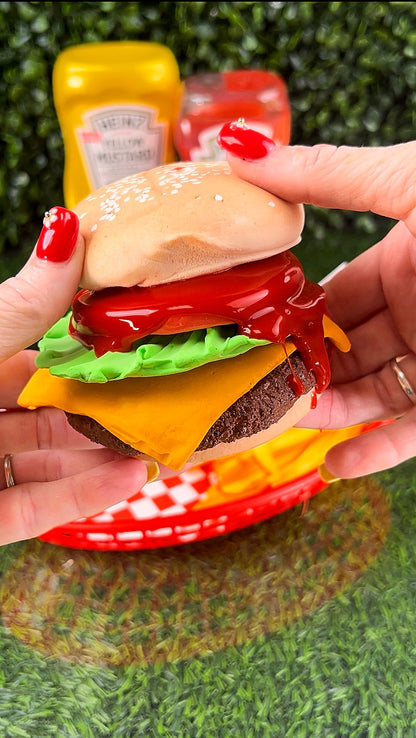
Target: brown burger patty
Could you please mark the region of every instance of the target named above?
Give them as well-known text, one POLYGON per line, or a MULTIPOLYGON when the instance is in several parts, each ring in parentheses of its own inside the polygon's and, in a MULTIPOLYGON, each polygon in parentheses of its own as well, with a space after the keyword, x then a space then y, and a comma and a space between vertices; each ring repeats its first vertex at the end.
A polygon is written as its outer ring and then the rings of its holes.
MULTIPOLYGON (((229 443, 255 434, 268 428, 279 420, 290 408, 298 398, 288 381, 292 372, 291 366, 304 387, 305 393, 311 390, 315 384, 313 378, 306 369, 300 355, 296 352, 290 357, 290 365, 288 359, 264 377, 252 388, 229 407, 210 428, 198 447, 197 451, 203 451, 215 446, 220 443, 229 443)), ((68 420, 72 427, 95 442, 106 446, 126 455, 134 456, 141 453, 119 439, 93 419, 83 415, 67 413, 68 420)))

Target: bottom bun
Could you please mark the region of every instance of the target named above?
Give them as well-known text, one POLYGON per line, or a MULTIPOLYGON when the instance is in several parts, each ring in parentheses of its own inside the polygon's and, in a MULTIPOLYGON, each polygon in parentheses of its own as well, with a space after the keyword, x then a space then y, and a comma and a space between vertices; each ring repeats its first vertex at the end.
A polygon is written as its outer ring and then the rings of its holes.
MULTIPOLYGON (((315 384, 313 376, 308 373, 299 354, 295 353, 291 357, 265 376, 251 389, 225 410, 209 430, 187 463, 195 464, 229 455, 253 448, 269 441, 295 425, 311 409, 315 384), (297 396, 290 386, 289 380, 293 371, 304 386, 304 394, 297 396)), ((82 415, 67 413, 68 420, 72 427, 95 442, 113 449, 123 454, 149 460, 151 458, 119 439, 93 419, 82 415)))

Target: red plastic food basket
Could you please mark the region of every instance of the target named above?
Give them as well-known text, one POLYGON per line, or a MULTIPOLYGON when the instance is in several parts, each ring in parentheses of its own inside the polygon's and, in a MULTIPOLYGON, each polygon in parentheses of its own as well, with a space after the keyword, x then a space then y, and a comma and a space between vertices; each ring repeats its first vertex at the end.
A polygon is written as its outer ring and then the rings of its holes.
POLYGON ((55 528, 41 536, 42 540, 67 547, 97 550, 141 550, 182 544, 203 540, 235 531, 265 520, 307 500, 328 485, 320 477, 318 470, 329 448, 352 437, 376 428, 384 423, 370 423, 332 431, 291 429, 276 439, 255 449, 197 466, 175 476, 147 484, 135 495, 91 517, 80 519, 55 528))
POLYGON ((202 498, 209 486, 212 473, 212 463, 206 463, 177 476, 147 484, 138 494, 128 500, 118 504, 95 516, 75 521, 53 529, 41 537, 44 541, 68 547, 97 550, 137 550, 163 547, 203 540, 228 533, 265 520, 307 500, 326 486, 316 470, 279 487, 266 486, 260 493, 253 496, 202 509, 191 509, 202 498))

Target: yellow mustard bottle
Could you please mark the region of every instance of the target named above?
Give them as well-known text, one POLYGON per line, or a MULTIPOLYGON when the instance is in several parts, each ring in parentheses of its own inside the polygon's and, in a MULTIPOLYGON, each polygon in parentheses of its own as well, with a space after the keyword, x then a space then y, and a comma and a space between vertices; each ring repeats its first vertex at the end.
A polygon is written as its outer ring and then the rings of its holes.
POLYGON ((93 191, 117 179, 176 160, 173 142, 173 130, 180 102, 181 84, 177 61, 168 47, 155 42, 116 42, 89 43, 70 47, 59 54, 54 65, 52 82, 54 102, 64 142, 65 160, 63 183, 65 203, 69 209, 93 191))

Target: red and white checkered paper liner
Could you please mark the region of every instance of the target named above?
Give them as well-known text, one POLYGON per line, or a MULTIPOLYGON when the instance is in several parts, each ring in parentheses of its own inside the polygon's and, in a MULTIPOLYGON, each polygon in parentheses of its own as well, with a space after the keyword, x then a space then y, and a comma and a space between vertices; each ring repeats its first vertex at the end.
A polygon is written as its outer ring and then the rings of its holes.
MULTIPOLYGON (((97 532, 93 530, 87 536, 89 540, 100 540, 101 534, 98 529, 103 523, 117 525, 126 521, 130 521, 134 527, 137 522, 142 523, 158 518, 164 519, 168 516, 180 516, 185 514, 194 504, 200 500, 209 485, 208 477, 202 469, 195 468, 180 475, 163 480, 158 480, 148 484, 138 493, 131 498, 108 508, 102 513, 82 520, 97 528, 97 532)), ((129 540, 129 536, 135 537, 135 530, 119 533, 119 540, 129 540)))

